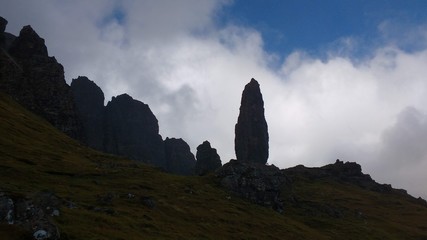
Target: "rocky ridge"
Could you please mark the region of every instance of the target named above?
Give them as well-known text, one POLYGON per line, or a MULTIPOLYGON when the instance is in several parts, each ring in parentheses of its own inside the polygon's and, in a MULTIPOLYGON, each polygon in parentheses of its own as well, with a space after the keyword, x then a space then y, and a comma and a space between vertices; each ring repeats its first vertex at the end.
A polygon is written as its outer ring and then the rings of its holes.
MULTIPOLYGON (((49 57, 45 41, 28 25, 21 30, 19 36, 11 39, 10 35, 3 31, 1 32, 2 38, 0 57, 0 89, 10 95, 21 104, 30 110, 44 118, 54 126, 71 137, 82 140, 81 131, 82 126, 78 118, 70 87, 65 82, 63 66, 57 62, 54 57, 49 57), (11 43, 5 43, 13 40, 11 43)), ((1 29, 5 28, 7 21, 1 20, 1 29)))
POLYGON ((63 68, 54 57, 49 57, 45 41, 29 26, 24 26, 17 38, 6 31, 7 20, 0 17, 0 90, 11 96, 26 108, 44 118, 59 130, 95 149, 105 152, 123 156, 157 166, 170 172, 187 174, 194 173, 194 155, 192 161, 188 156, 192 155, 189 150, 184 153, 182 141, 177 145, 173 144, 172 151, 182 151, 166 161, 165 154, 165 144, 159 133, 158 121, 147 105, 125 94, 114 97, 104 107, 104 95, 102 91, 93 81, 81 76, 73 80, 70 87, 65 81, 63 68))

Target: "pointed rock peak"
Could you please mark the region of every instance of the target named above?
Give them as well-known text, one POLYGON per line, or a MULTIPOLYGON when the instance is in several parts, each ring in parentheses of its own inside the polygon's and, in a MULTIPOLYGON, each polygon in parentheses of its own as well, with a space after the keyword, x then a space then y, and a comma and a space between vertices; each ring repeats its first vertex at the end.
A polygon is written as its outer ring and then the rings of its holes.
POLYGON ((259 86, 258 80, 257 82, 253 77, 249 83, 251 85, 255 85, 255 84, 259 86))
POLYGON ((216 149, 211 147, 210 143, 207 141, 205 141, 197 147, 196 159, 197 159, 195 170, 196 175, 198 175, 202 176, 214 171, 222 166, 221 160, 219 154, 218 156, 217 151, 216 149))
POLYGON ((5 32, 6 26, 8 22, 7 20, 0 16, 0 34, 1 34, 5 32))
POLYGON ((44 39, 39 36, 32 28, 30 25, 27 25, 22 28, 19 35, 13 43, 10 49, 10 53, 16 57, 22 58, 36 56, 48 56, 48 52, 45 43, 44 39))
POLYGON ((199 150, 199 148, 211 148, 210 142, 206 140, 206 142, 205 140, 202 144, 197 147, 197 150, 199 150))
POLYGON ((77 78, 72 80, 71 84, 71 88, 76 102, 77 103, 77 107, 81 109, 88 108, 88 113, 92 112, 95 108, 99 108, 99 109, 103 108, 105 99, 104 94, 100 87, 93 81, 84 76, 80 76, 77 78))
POLYGON ((264 115, 264 104, 258 81, 252 78, 250 82, 246 85, 242 95, 240 110, 238 121, 235 127, 235 149, 237 161, 252 162, 264 164, 267 162, 269 145, 268 127, 264 115))
POLYGON ((130 101, 134 100, 131 96, 126 93, 119 95, 115 97, 112 97, 112 101, 127 102, 132 102, 130 101))

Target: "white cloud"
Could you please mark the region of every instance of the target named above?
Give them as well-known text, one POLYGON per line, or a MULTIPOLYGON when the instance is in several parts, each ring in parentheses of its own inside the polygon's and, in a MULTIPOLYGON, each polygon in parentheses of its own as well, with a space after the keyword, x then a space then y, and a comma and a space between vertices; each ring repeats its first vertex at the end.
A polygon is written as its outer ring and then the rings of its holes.
MULTIPOLYGON (((336 159, 359 162, 366 173, 371 174, 375 179, 408 189, 412 194, 427 197, 426 180, 427 157, 424 148, 426 140, 427 86, 426 75, 427 50, 422 48, 409 52, 402 51, 394 40, 372 51, 369 58, 355 60, 345 55, 358 47, 358 42, 351 38, 337 40, 338 47, 326 54, 327 58, 322 60, 299 51, 287 56, 280 69, 270 68, 279 58, 264 51, 264 44, 261 34, 253 29, 232 25, 219 28, 214 21, 217 11, 230 1, 71 1, 17 1, 8 1, 0 12, 9 22, 7 30, 17 34, 22 26, 30 23, 41 36, 45 38, 50 54, 55 56, 64 65, 68 82, 79 75, 86 75, 101 86, 107 98, 125 92, 149 105, 159 120, 162 137, 182 137, 189 143, 193 151, 205 140, 209 140, 218 151, 224 163, 234 156, 234 125, 237 120, 241 94, 245 84, 253 77, 260 82, 265 104, 270 136, 270 162, 281 167, 288 167, 300 164, 319 166, 332 162, 336 159), (120 11, 124 14, 123 19, 114 19, 114 11, 120 11)), ((425 36, 425 29, 420 26, 412 35, 425 36)), ((418 46, 427 46, 424 38, 420 38, 418 46)), ((391 27, 383 24, 383 32, 391 27)))

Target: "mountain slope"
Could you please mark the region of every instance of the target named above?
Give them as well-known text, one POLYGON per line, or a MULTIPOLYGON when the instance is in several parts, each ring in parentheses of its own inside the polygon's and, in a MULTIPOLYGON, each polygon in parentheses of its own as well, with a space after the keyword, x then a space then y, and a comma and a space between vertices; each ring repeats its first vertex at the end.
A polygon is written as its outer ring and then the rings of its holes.
MULTIPOLYGON (((283 188, 282 197, 285 201, 284 213, 280 214, 270 209, 249 203, 229 194, 220 187, 214 176, 198 177, 186 177, 167 174, 155 168, 110 155, 103 154, 87 148, 57 130, 45 121, 26 110, 5 94, 0 94, 0 193, 34 199, 42 192, 53 193, 61 202, 59 216, 49 217, 61 232, 61 239, 427 239, 427 207, 407 196, 393 192, 384 193, 372 191, 350 183, 327 178, 310 178, 303 174, 290 174, 293 183, 291 188, 283 188)), ((0 236, 10 239, 23 239, 23 235, 30 235, 34 233, 3 222, 0 226, 0 236)))

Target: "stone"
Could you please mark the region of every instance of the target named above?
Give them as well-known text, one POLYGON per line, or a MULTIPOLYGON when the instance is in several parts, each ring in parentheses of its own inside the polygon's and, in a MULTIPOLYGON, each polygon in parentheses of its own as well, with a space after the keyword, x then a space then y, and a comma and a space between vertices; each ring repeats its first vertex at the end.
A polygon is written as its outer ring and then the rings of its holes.
POLYGON ((78 115, 82 123, 83 127, 84 141, 88 146, 97 150, 104 150, 103 141, 104 143, 104 123, 105 119, 104 94, 100 87, 95 84, 94 82, 83 76, 79 76, 78 78, 72 80, 71 87, 76 107, 77 107, 78 115))
POLYGON ((18 195, 12 195, 1 192, 0 195, 0 225, 4 222, 18 226, 27 231, 32 232, 35 239, 49 239, 56 240, 60 239, 60 233, 56 225, 52 221, 51 217, 59 215, 59 208, 61 204, 60 199, 50 192, 40 192, 30 197, 26 197, 18 195))
POLYGON ((140 198, 141 203, 145 206, 151 209, 154 209, 156 207, 156 203, 154 199, 151 197, 144 196, 140 198))
POLYGON ((166 171, 182 175, 191 175, 194 173, 194 169, 196 162, 194 155, 191 153, 189 145, 182 139, 170 138, 166 138, 164 141, 165 150, 166 166, 166 171))
POLYGON ((40 229, 42 230, 36 230, 38 231, 34 232, 33 237, 37 240, 41 240, 50 238, 49 237, 49 235, 47 231, 40 229))
POLYGON ((232 193, 253 203, 272 208, 280 213, 283 212, 283 202, 281 198, 281 188, 289 183, 288 178, 283 174, 281 170, 273 165, 269 166, 263 164, 234 160, 232 160, 216 171, 216 176, 220 181, 221 185, 232 193))
POLYGON ((211 147, 210 143, 207 141, 205 141, 197 147, 196 159, 197 159, 195 167, 195 171, 196 175, 202 176, 207 174, 213 172, 222 166, 221 160, 219 154, 218 156, 217 151, 216 149, 211 147))
POLYGON ((14 224, 15 220, 14 208, 15 210, 14 202, 10 197, 6 196, 0 196, 0 220, 4 219, 8 224, 14 224))
POLYGON ((267 162, 269 154, 269 142, 268 128, 264 113, 264 104, 259 84, 253 77, 250 82, 245 87, 242 96, 240 110, 237 123, 235 127, 235 148, 236 156, 238 161, 259 163, 264 164, 267 162))
POLYGON ((163 140, 159 133, 159 126, 156 118, 147 104, 134 99, 127 94, 123 94, 113 98, 107 105, 105 109, 105 122, 104 151, 110 153, 126 157, 135 160, 161 167, 166 169, 165 150, 163 140))

